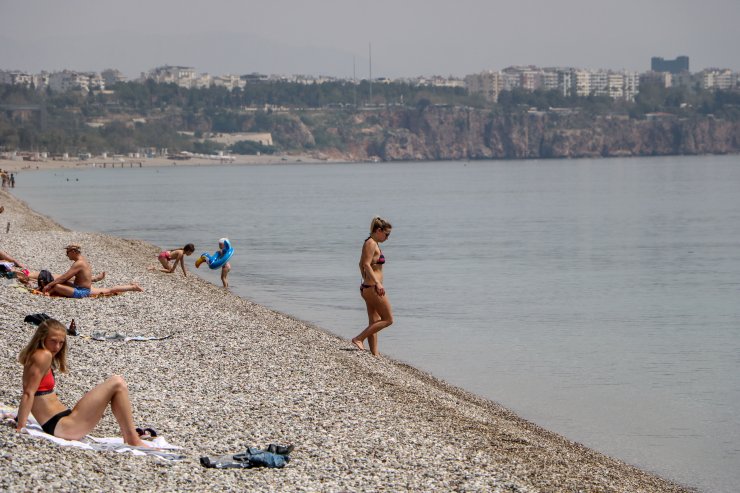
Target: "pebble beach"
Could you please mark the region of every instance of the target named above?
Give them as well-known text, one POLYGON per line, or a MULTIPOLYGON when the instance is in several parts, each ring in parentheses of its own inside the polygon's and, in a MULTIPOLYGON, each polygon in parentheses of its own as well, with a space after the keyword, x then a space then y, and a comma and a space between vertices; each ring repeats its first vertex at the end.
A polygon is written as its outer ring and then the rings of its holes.
MULTIPOLYGON (((25 315, 43 312, 67 324, 74 318, 80 337, 68 337, 70 374, 57 374, 57 391, 62 402, 71 406, 86 392, 112 374, 122 375, 128 383, 136 425, 151 425, 172 444, 182 447, 183 461, 166 463, 155 458, 67 448, 0 426, 0 491, 474 491, 497 492, 683 492, 692 490, 602 454, 524 420, 498 404, 447 384, 402 362, 356 350, 352 344, 318 327, 243 299, 196 276, 191 260, 188 277, 146 269, 156 264, 157 247, 141 241, 68 230, 38 214, 6 192, 0 190, 0 248, 32 268, 62 273, 70 266, 63 247, 71 243, 80 244, 95 273, 106 271, 106 278, 97 286, 137 283, 145 290, 109 297, 74 300, 35 295, 17 288, 16 280, 0 280, 0 403, 16 407, 20 401, 22 368, 16 358, 36 327, 23 321, 25 315), (284 469, 206 469, 199 464, 199 457, 240 453, 248 446, 264 447, 271 443, 295 445, 290 462, 284 469), (156 341, 97 341, 85 337, 97 332, 170 338, 156 341)), ((109 410, 91 435, 116 437, 119 428, 109 410)))

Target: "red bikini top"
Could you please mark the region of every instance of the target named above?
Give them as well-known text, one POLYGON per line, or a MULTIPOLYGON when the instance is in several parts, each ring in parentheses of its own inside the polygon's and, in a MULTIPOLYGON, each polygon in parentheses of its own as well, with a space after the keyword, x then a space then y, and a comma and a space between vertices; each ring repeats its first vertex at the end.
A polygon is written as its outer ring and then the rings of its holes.
POLYGON ((48 372, 42 379, 35 394, 35 396, 43 395, 51 393, 54 391, 55 383, 55 379, 51 367, 48 372))

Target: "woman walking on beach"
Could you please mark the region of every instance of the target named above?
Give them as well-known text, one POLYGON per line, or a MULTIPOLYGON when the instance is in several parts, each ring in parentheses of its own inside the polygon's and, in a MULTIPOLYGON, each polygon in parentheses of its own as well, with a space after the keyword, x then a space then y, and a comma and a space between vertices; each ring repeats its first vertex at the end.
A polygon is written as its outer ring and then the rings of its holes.
POLYGON ((34 415, 46 433, 61 438, 72 440, 79 440, 92 431, 102 417, 105 410, 109 404, 118 423, 125 443, 136 446, 145 445, 139 436, 133 423, 132 408, 126 383, 122 377, 114 375, 85 394, 71 410, 62 404, 54 391, 55 381, 53 370, 67 372, 67 331, 64 325, 53 319, 47 319, 40 324, 29 343, 19 354, 19 362, 24 365, 23 376, 23 391, 16 421, 16 428, 19 433, 26 425, 30 413, 34 415))
POLYGON ((362 278, 360 289, 361 295, 366 304, 368 315, 369 324, 361 333, 352 339, 352 343, 360 349, 364 351, 364 340, 367 339, 370 350, 373 355, 378 356, 378 338, 377 333, 393 323, 392 311, 391 306, 383 286, 383 266, 386 260, 379 245, 387 240, 392 230, 392 224, 377 216, 371 221, 370 236, 364 241, 361 257, 359 264, 362 278))
MULTIPOLYGON (((168 273, 173 273, 179 263, 182 269, 184 276, 187 277, 184 261, 184 257, 191 255, 194 251, 194 246, 192 243, 188 243, 182 248, 162 251, 158 256, 159 261, 163 267, 160 271, 168 273), (170 266, 169 261, 174 261, 170 266)), ((150 270, 154 270, 153 266, 150 270)))

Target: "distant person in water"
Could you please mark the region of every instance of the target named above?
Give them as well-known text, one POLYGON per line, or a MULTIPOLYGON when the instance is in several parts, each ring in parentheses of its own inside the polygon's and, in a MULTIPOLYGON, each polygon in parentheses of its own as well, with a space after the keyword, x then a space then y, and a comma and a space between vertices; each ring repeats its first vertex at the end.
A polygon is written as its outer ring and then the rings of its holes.
POLYGON ((393 323, 392 309, 383 284, 383 266, 386 260, 379 245, 387 240, 391 233, 392 226, 388 221, 376 216, 371 222, 370 235, 363 244, 359 266, 362 280, 360 287, 360 293, 366 304, 368 316, 368 326, 358 335, 352 339, 352 343, 360 349, 364 350, 364 342, 367 338, 369 349, 373 355, 378 356, 378 332, 393 323))
POLYGON ((85 394, 71 410, 61 403, 55 391, 55 377, 53 371, 67 372, 67 328, 57 320, 49 319, 42 322, 27 345, 19 354, 19 361, 23 366, 22 384, 23 388, 19 409, 16 418, 16 431, 21 432, 26 425, 30 414, 41 424, 43 430, 50 435, 69 440, 79 440, 92 431, 101 419, 106 409, 109 405, 118 424, 125 443, 134 446, 147 446, 140 438, 133 421, 132 407, 126 382, 122 377, 116 375, 112 376, 85 394))
MULTIPOLYGON (((187 272, 185 268, 184 259, 185 256, 189 256, 194 252, 195 248, 192 243, 188 243, 184 247, 171 250, 165 250, 159 253, 158 258, 163 267, 160 271, 168 273, 173 273, 176 269, 177 265, 180 264, 184 276, 187 276, 187 272), (173 264, 169 264, 171 260, 173 264)), ((151 267, 150 270, 154 270, 157 267, 151 267)))
POLYGON ((73 298, 83 298, 93 295, 104 295, 115 294, 128 291, 144 291, 141 287, 135 284, 116 286, 109 288, 92 288, 92 271, 89 263, 86 258, 82 255, 80 246, 75 244, 70 244, 65 248, 67 256, 73 263, 69 270, 44 286, 43 292, 52 295, 73 298), (71 284, 66 283, 71 280, 71 284))

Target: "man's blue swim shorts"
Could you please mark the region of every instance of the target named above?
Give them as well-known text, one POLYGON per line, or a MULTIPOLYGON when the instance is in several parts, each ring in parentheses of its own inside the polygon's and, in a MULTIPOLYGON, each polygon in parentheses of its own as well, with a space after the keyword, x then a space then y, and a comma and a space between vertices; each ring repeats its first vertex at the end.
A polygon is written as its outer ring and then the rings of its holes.
POLYGON ((82 287, 74 286, 74 289, 73 298, 82 298, 89 297, 91 293, 91 292, 90 288, 86 288, 82 287))

